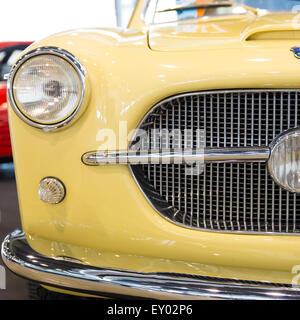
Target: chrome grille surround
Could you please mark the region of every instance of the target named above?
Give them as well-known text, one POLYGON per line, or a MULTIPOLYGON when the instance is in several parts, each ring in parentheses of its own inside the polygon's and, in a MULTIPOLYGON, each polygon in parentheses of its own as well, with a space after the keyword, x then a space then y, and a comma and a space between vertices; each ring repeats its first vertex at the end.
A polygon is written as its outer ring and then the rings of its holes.
MULTIPOLYGON (((187 164, 166 164, 132 165, 130 169, 137 183, 148 200, 158 213, 168 220, 178 225, 193 229, 218 232, 289 234, 295 235, 300 234, 300 195, 283 190, 273 180, 269 174, 266 163, 218 163, 205 163, 203 174, 196 176, 188 176, 184 174, 187 164)), ((267 90, 248 89, 246 90, 236 90, 197 92, 182 94, 168 98, 159 103, 148 112, 138 127, 150 132, 151 129, 181 129, 186 128, 194 131, 198 128, 206 130, 204 148, 231 148, 262 147, 269 146, 278 135, 289 129, 298 127, 299 112, 298 103, 300 99, 300 89, 290 90, 267 90)), ((190 144, 193 148, 197 147, 196 133, 192 135, 190 144)), ((156 147, 161 149, 165 147, 159 138, 156 147)))

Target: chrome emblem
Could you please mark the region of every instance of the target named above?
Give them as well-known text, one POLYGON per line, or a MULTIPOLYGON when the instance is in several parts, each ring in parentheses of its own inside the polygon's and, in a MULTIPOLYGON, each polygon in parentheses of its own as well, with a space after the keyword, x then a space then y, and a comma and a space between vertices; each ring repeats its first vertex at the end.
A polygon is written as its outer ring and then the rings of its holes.
POLYGON ((291 51, 294 52, 295 57, 299 59, 300 59, 300 47, 295 47, 291 48, 291 51))

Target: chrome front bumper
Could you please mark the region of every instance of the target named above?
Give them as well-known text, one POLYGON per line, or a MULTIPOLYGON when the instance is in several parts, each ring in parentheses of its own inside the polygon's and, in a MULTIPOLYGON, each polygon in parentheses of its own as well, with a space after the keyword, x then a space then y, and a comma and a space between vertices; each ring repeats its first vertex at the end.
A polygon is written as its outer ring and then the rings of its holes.
POLYGON ((76 263, 44 256, 36 252, 31 248, 26 240, 24 233, 20 231, 15 231, 6 237, 2 245, 1 255, 4 262, 11 271, 23 277, 46 285, 83 293, 87 293, 101 296, 118 297, 132 297, 158 299, 240 299, 244 300, 253 299, 300 299, 300 288, 296 288, 289 285, 274 284, 263 282, 243 281, 183 274, 169 273, 142 273, 123 270, 110 269, 91 266, 79 263, 76 263))

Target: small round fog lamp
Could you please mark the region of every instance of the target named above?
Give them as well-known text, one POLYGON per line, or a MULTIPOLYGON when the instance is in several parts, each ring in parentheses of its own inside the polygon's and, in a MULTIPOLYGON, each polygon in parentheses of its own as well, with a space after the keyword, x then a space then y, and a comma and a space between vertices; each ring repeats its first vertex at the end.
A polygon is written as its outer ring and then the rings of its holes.
POLYGON ((271 148, 271 154, 268 165, 270 174, 278 185, 291 192, 300 193, 300 130, 293 130, 295 131, 290 131, 280 136, 272 143, 271 148))
POLYGON ((43 179, 42 180, 39 185, 39 189, 38 193, 40 200, 50 204, 57 204, 61 202, 64 199, 65 195, 65 188, 62 182, 59 180, 55 178, 51 177, 47 177, 43 179))

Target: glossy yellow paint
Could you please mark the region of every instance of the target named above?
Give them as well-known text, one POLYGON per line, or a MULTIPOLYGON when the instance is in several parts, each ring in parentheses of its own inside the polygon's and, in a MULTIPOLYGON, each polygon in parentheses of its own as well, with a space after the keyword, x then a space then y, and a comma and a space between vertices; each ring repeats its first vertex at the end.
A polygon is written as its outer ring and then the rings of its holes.
MULTIPOLYGON (((87 70, 91 89, 87 108, 84 114, 70 126, 57 132, 45 132, 29 126, 20 120, 10 108, 9 115, 22 224, 23 229, 31 246, 37 251, 50 256, 70 256, 81 260, 87 264, 149 272, 175 272, 254 280, 289 283, 294 275, 291 271, 293 266, 300 264, 300 237, 290 236, 228 234, 185 229, 166 221, 148 203, 132 177, 128 167, 123 165, 92 167, 85 166, 81 161, 82 153, 98 149, 115 149, 114 141, 108 140, 104 146, 99 131, 108 128, 122 137, 116 146, 122 149, 127 146, 126 136, 119 127, 126 123, 128 132, 135 129, 147 111, 160 100, 178 93, 217 89, 248 88, 300 88, 300 63, 289 49, 300 44, 297 39, 258 41, 245 41, 245 29, 257 24, 253 16, 218 21, 218 26, 227 30, 220 41, 217 35, 206 36, 202 46, 197 21, 191 21, 187 32, 181 30, 177 38, 175 29, 170 37, 166 31, 173 26, 154 27, 150 33, 150 46, 160 49, 150 50, 147 40, 148 31, 131 29, 123 31, 110 29, 76 30, 55 35, 33 44, 28 50, 42 46, 57 46, 69 51, 81 61, 87 70), (64 182, 67 192, 65 200, 56 206, 44 203, 38 199, 38 184, 44 176, 55 176, 64 182), (194 39, 198 47, 194 50, 194 39), (155 41, 151 37, 155 33, 155 41)), ((277 15, 276 19, 293 20, 291 15, 277 15)), ((271 16, 265 16, 266 21, 272 22, 271 16)), ((136 16, 130 25, 135 26, 136 16)))
POLYGON ((259 17, 253 15, 244 15, 205 17, 201 19, 189 20, 184 20, 177 23, 169 23, 151 26, 149 34, 149 44, 152 50, 165 52, 176 51, 194 51, 209 50, 212 46, 216 50, 215 45, 219 46, 218 51, 229 48, 238 50, 243 42, 249 46, 251 40, 263 40, 267 41, 274 40, 280 40, 284 41, 291 40, 299 40, 300 20, 298 15, 288 14, 271 14, 259 17))

